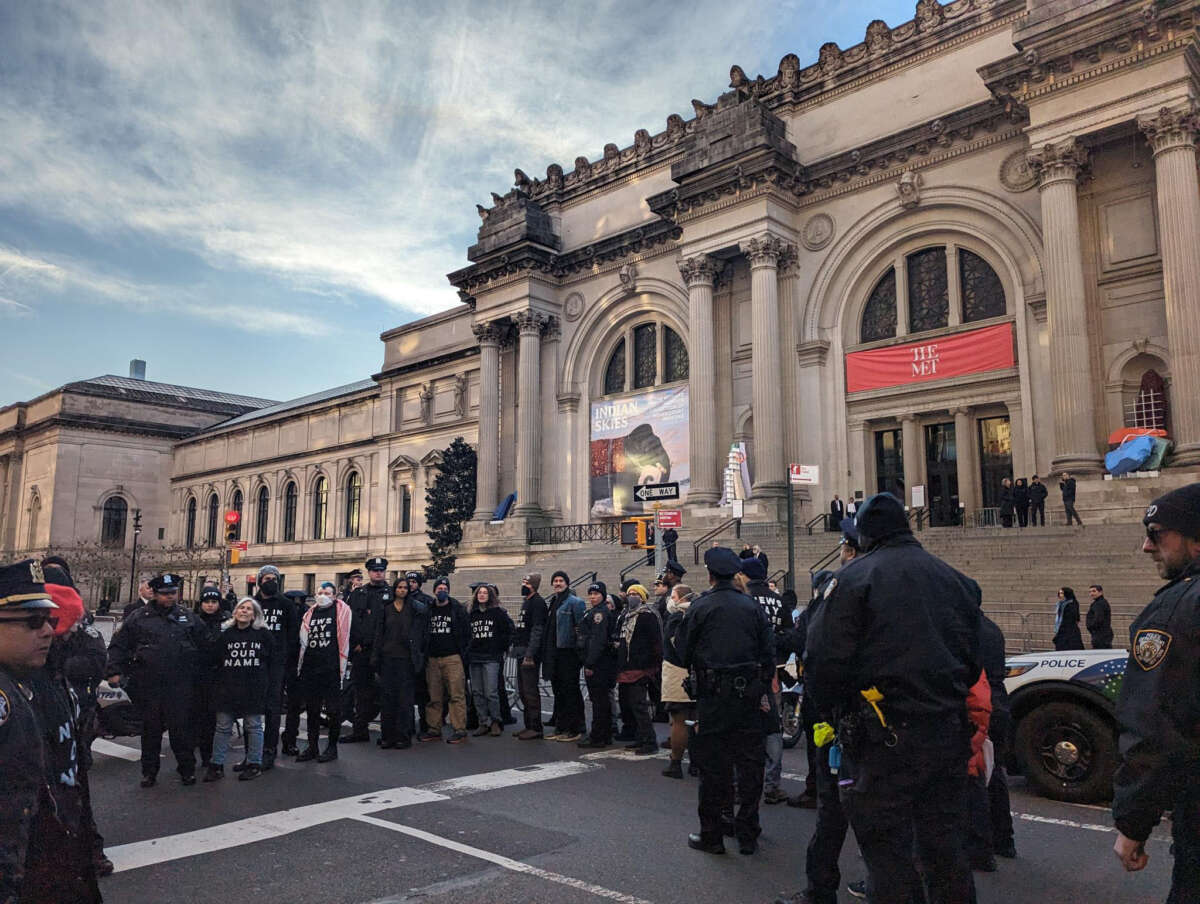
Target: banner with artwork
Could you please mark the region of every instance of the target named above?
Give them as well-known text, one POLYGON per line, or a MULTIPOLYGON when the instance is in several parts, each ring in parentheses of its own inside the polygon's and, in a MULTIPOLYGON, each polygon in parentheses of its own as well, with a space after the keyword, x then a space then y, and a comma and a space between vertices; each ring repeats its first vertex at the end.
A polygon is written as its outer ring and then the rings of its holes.
POLYGON ((620 398, 591 403, 589 459, 591 518, 599 518, 640 514, 653 511, 653 506, 635 501, 634 493, 638 485, 676 482, 680 484, 681 501, 686 498, 690 481, 689 458, 689 410, 688 387, 682 386, 668 389, 650 390, 620 398))

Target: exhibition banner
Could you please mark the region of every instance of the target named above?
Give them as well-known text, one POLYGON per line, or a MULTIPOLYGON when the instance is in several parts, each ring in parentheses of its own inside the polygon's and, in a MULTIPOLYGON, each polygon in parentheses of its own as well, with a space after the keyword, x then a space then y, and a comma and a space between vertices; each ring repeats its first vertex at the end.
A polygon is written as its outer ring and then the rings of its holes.
POLYGON ((686 385, 667 389, 649 390, 615 399, 593 402, 590 411, 590 459, 589 463, 591 518, 600 518, 652 512, 654 506, 634 500, 634 491, 638 485, 679 482, 681 499, 686 499, 690 479, 689 464, 689 423, 688 390, 686 385))
POLYGON ((928 340, 850 353, 846 355, 846 392, 851 393, 931 381, 996 370, 1010 369, 1016 366, 1012 323, 1003 323, 992 326, 928 340))

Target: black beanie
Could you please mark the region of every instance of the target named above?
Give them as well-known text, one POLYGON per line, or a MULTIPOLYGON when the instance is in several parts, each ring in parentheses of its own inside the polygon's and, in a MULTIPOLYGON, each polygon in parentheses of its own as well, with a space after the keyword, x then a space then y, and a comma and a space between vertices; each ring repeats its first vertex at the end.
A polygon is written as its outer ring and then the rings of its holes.
POLYGON ((601 581, 597 581, 588 586, 588 592, 589 594, 594 591, 599 593, 603 599, 607 598, 607 588, 605 583, 601 581))
POLYGON ((1171 491, 1155 499, 1147 509, 1142 522, 1147 525, 1156 523, 1167 529, 1174 530, 1191 539, 1200 538, 1200 483, 1194 483, 1171 491))
POLYGON ((902 504, 894 495, 885 492, 876 494, 867 499, 856 513, 855 523, 863 546, 869 548, 889 537, 899 534, 911 533, 911 528, 902 504))
POLYGON ((564 571, 558 570, 553 573, 551 579, 551 584, 557 577, 562 577, 565 583, 570 584, 570 580, 568 574, 564 571))

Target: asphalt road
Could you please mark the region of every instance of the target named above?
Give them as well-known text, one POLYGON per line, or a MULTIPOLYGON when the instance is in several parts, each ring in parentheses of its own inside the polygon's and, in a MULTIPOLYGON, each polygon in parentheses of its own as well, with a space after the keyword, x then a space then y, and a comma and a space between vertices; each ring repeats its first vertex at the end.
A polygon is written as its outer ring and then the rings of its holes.
MULTIPOLYGON (((275 770, 250 783, 238 782, 230 771, 222 782, 181 787, 167 758, 155 789, 140 790, 135 738, 97 742, 92 785, 98 823, 118 872, 101 882, 106 901, 121 904, 140 902, 330 904, 370 902, 591 904, 605 900, 637 904, 768 902, 778 893, 802 888, 803 854, 814 824, 814 812, 780 806, 762 807, 764 831, 758 855, 741 857, 732 844, 723 858, 688 850, 685 836, 696 829, 696 779, 672 780, 660 776, 663 759, 633 758, 618 748, 585 756, 573 744, 517 741, 507 735, 472 739, 461 747, 429 742, 405 751, 381 751, 372 744, 343 745, 338 762, 320 765, 280 760, 275 770)), ((1106 809, 1066 805, 1034 797, 1012 780, 1018 860, 1001 860, 999 873, 975 875, 981 904, 1146 904, 1166 899, 1171 863, 1165 824, 1148 844, 1152 862, 1142 874, 1126 875, 1113 856, 1111 819, 1106 809)), ((785 787, 798 791, 805 769, 802 749, 785 753, 785 787)), ((864 876, 863 866, 851 837, 840 861, 845 882, 864 876)))

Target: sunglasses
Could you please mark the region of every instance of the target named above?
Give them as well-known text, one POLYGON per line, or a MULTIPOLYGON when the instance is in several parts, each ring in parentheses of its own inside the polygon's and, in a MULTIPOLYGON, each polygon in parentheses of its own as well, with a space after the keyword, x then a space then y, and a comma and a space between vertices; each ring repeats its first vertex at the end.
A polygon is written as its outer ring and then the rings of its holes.
POLYGON ((1158 546, 1162 536, 1166 529, 1157 527, 1146 526, 1146 537, 1153 545, 1158 546))
POLYGON ((52 629, 56 628, 59 622, 59 617, 50 614, 44 610, 33 612, 27 616, 15 618, 0 618, 0 624, 22 624, 30 630, 37 631, 48 623, 52 629))

